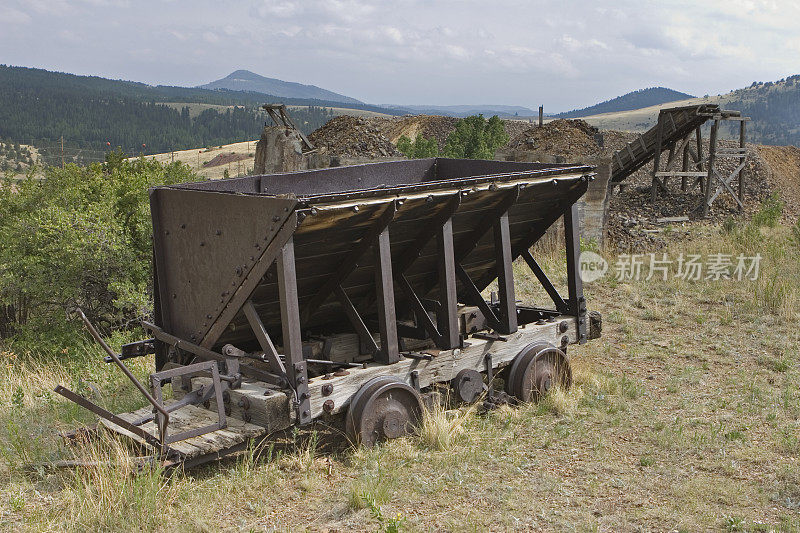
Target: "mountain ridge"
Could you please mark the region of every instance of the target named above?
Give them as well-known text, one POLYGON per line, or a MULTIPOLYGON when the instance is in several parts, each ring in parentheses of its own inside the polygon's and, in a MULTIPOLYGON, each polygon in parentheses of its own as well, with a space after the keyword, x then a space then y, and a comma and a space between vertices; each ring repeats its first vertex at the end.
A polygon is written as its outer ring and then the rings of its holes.
POLYGON ((664 87, 651 87, 630 92, 594 105, 579 109, 552 115, 556 118, 576 118, 612 112, 628 111, 686 99, 695 98, 695 96, 664 87))
POLYGON ((227 76, 199 86, 196 88, 212 90, 223 89, 235 91, 255 92, 283 98, 288 97, 293 98, 316 99, 348 104, 365 104, 361 101, 314 85, 309 85, 266 77, 248 70, 241 69, 233 72, 227 76))

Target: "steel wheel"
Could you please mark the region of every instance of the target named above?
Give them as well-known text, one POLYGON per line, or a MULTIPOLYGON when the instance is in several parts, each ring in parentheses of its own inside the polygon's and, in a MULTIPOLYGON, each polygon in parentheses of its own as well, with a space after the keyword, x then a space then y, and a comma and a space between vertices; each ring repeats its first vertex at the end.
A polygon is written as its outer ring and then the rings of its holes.
POLYGON ((549 343, 535 343, 525 347, 515 358, 508 373, 506 385, 506 392, 520 401, 524 402, 537 401, 556 385, 566 390, 571 386, 572 376, 569 360, 564 352, 549 343))
POLYGON ((421 420, 423 405, 418 392, 404 382, 393 376, 379 376, 365 383, 353 397, 346 418, 347 433, 353 441, 369 447, 380 441, 397 438, 411 433, 421 420))

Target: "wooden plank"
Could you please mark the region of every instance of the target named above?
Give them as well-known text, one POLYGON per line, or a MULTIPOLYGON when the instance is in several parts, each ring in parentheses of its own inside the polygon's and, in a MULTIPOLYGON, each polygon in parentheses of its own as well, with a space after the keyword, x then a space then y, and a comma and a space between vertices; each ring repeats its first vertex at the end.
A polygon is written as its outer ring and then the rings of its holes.
POLYGON ((437 236, 437 240, 439 286, 439 294, 442 317, 437 317, 441 331, 443 348, 450 349, 458 347, 460 342, 458 319, 458 308, 452 223, 452 219, 448 219, 439 229, 437 236))
POLYGON ((498 278, 498 291, 500 299, 500 321, 503 327, 500 332, 505 334, 514 333, 517 329, 517 313, 513 269, 513 257, 511 248, 508 211, 500 216, 494 225, 494 237, 495 259, 498 278))
POLYGON ((373 248, 375 255, 375 275, 376 301, 378 313, 379 328, 381 339, 381 348, 376 359, 385 364, 393 364, 399 360, 399 353, 394 292, 391 257, 390 240, 388 229, 384 229, 376 238, 373 248))

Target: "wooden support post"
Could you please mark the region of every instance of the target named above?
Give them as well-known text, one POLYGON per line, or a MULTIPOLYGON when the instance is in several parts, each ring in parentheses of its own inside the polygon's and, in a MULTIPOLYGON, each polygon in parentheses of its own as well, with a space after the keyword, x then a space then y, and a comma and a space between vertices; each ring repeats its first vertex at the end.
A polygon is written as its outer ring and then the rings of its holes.
MULTIPOLYGON (((738 207, 739 211, 743 211, 744 192, 745 166, 739 171, 738 182, 738 194, 740 203, 738 207)), ((743 164, 746 160, 746 120, 740 120, 740 135, 739 146, 742 151, 743 156, 742 160, 743 164)))
POLYGON ((578 213, 578 208, 576 204, 572 204, 564 213, 564 225, 567 260, 568 302, 569 311, 578 319, 578 340, 582 344, 587 341, 587 330, 586 307, 579 264, 580 250, 580 238, 577 219, 578 213))
POLYGON ((657 199, 657 190, 659 179, 655 174, 659 171, 663 134, 663 130, 666 125, 662 118, 662 113, 660 113, 657 121, 656 140, 655 144, 654 159, 652 175, 651 202, 655 203, 657 199))
POLYGON ((500 320, 504 329, 501 333, 509 334, 516 332, 518 328, 516 302, 513 271, 513 256, 511 250, 509 222, 507 212, 504 212, 494 224, 494 238, 495 258, 498 277, 498 289, 500 300, 500 320))
POLYGON ((441 227, 437 235, 437 240, 439 286, 440 310, 441 316, 436 316, 442 338, 442 342, 445 347, 451 349, 460 346, 460 339, 458 319, 454 248, 453 242, 452 219, 448 219, 441 227))
POLYGON ((286 363, 287 374, 291 385, 297 394, 297 419, 300 424, 305 424, 311 421, 310 401, 308 394, 308 380, 306 364, 303 358, 303 350, 300 326, 299 306, 298 301, 294 247, 292 237, 284 245, 276 260, 277 268, 283 343, 283 347, 286 363))
POLYGON ((376 300, 381 341, 381 348, 376 360, 385 364, 392 364, 400 361, 399 352, 392 270, 389 231, 385 228, 377 237, 373 247, 375 254, 375 268, 376 300))
POLYGON ((539 114, 538 119, 538 123, 539 127, 542 127, 543 125, 543 106, 540 105, 538 110, 539 114))
POLYGON ((705 181, 703 212, 703 217, 707 217, 710 209, 709 203, 711 198, 711 187, 713 182, 717 143, 718 130, 719 126, 719 119, 715 118, 711 129, 710 138, 708 169, 707 177, 705 181))
MULTIPOLYGON (((701 127, 697 127, 696 130, 697 159, 697 171, 704 171, 703 155, 702 134, 701 127)), ((698 179, 695 184, 700 183, 701 193, 704 193, 703 179, 698 179)), ((691 188, 694 189, 694 186, 691 188)))
MULTIPOLYGON (((689 144, 687 136, 687 141, 684 147, 682 157, 682 172, 688 172, 689 170, 690 142, 689 144)), ((681 177, 681 191, 685 192, 687 188, 688 177, 685 175, 681 177)))

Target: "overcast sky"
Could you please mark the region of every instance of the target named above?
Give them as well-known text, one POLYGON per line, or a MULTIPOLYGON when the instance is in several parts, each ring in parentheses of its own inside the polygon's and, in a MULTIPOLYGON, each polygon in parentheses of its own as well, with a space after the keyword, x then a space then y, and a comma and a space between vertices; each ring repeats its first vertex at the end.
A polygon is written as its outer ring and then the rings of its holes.
POLYGON ((170 85, 193 86, 220 78, 237 69, 248 69, 265 76, 312 84, 372 103, 425 104, 500 104, 538 106, 552 112, 587 106, 635 89, 661 85, 698 95, 711 94, 800 73, 800 2, 793 0, 675 0, 671 1, 617 0, 610 2, 586 0, 501 1, 399 0, 384 3, 361 0, 161 1, 137 0, 0 0, 0 63, 170 85))

